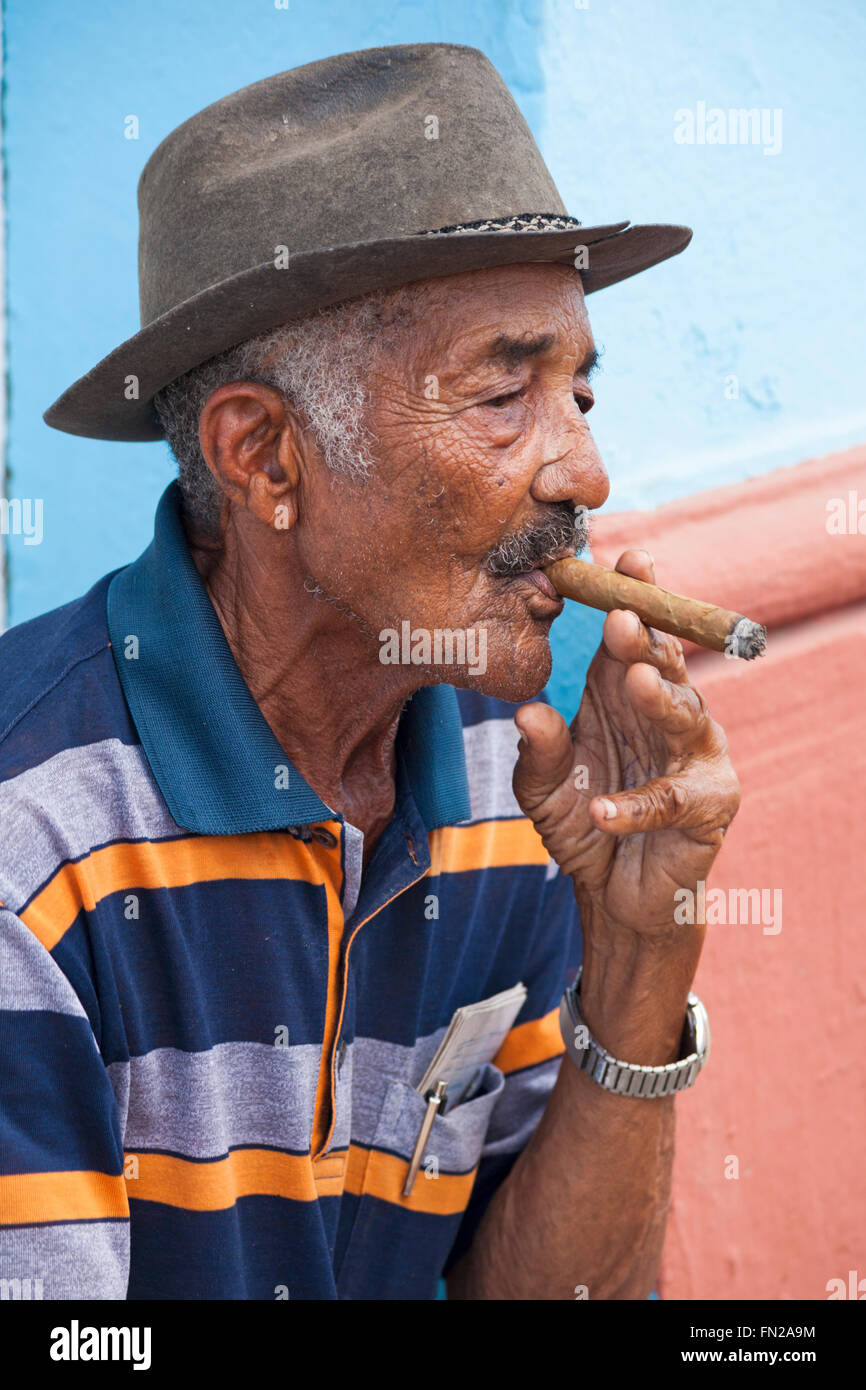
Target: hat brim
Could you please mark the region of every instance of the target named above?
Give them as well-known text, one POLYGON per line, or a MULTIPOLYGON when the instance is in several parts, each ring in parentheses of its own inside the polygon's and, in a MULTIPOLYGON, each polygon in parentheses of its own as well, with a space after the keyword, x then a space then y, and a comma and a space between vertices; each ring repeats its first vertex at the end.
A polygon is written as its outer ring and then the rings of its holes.
POLYGON ((623 223, 549 231, 466 231, 432 236, 416 235, 339 246, 294 254, 284 269, 269 261, 215 284, 163 315, 129 338, 65 391, 42 416, 49 426, 71 434, 107 440, 150 441, 164 437, 151 403, 153 396, 176 378, 231 346, 321 309, 370 292, 433 277, 517 263, 546 262, 574 265, 576 247, 591 247, 581 274, 585 293, 591 293, 629 277, 681 252, 691 240, 691 229, 673 225, 631 225, 623 223))

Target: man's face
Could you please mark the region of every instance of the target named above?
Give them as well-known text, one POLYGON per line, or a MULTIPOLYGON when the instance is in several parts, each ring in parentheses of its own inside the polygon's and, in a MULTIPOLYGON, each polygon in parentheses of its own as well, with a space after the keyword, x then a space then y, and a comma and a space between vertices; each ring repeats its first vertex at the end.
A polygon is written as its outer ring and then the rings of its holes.
MULTIPOLYGON (((514 702, 533 697, 550 675, 549 628, 563 606, 537 567, 558 555, 575 553, 575 506, 598 508, 609 494, 608 479, 585 418, 593 399, 588 379, 595 351, 578 274, 566 267, 530 263, 426 281, 420 286, 414 329, 398 331, 368 380, 372 403, 366 423, 375 438, 376 467, 366 481, 352 481, 321 467, 308 480, 298 539, 305 571, 326 597, 354 615, 388 656, 383 631, 430 633, 447 629, 467 634, 465 665, 435 665, 418 668, 423 680, 475 688, 514 702)), ((416 664, 425 647, 413 642, 416 664)))

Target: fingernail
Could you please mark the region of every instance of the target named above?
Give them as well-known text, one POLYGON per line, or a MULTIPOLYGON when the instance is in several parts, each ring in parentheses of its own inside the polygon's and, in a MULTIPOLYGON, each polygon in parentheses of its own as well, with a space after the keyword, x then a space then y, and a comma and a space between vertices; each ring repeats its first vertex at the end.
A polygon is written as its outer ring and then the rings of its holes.
POLYGON ((600 803, 603 808, 605 818, 610 819, 616 817, 618 813, 616 805, 613 802, 606 798, 599 798, 600 803))

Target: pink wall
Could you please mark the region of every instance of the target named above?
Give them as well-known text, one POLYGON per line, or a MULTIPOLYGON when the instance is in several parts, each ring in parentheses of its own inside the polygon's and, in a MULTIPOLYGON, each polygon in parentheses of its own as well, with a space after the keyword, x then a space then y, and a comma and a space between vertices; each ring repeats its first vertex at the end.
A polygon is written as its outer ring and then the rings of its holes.
POLYGON ((680 1099, 674 1195, 659 1288, 666 1299, 827 1299, 827 1282, 855 1271, 866 1280, 866 1184, 863 1180, 866 1123, 866 535, 828 535, 826 502, 854 491, 866 503, 866 446, 659 508, 598 519, 593 548, 601 563, 611 563, 626 545, 643 544, 655 555, 657 579, 667 587, 728 606, 769 625, 768 655, 751 664, 697 651, 688 664, 693 679, 726 729, 744 800, 710 877, 710 889, 782 889, 780 932, 769 922, 711 924, 695 986, 708 1007, 712 1031, 712 1059, 694 1091, 680 1099))

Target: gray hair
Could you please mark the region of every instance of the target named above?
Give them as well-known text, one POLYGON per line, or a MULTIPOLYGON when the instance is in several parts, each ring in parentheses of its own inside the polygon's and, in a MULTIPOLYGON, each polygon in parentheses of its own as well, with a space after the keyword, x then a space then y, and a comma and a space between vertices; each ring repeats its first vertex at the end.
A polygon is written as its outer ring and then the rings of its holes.
POLYGON ((224 496, 200 449, 199 418, 207 400, 219 386, 235 381, 253 381, 272 386, 291 401, 313 433, 330 469, 357 478, 367 476, 374 463, 372 451, 375 442, 364 422, 364 411, 369 402, 368 373, 389 343, 384 329, 412 321, 413 293, 404 287, 347 301, 244 342, 212 358, 170 383, 154 396, 153 404, 179 468, 179 480, 185 512, 191 522, 204 534, 218 535, 224 496))

